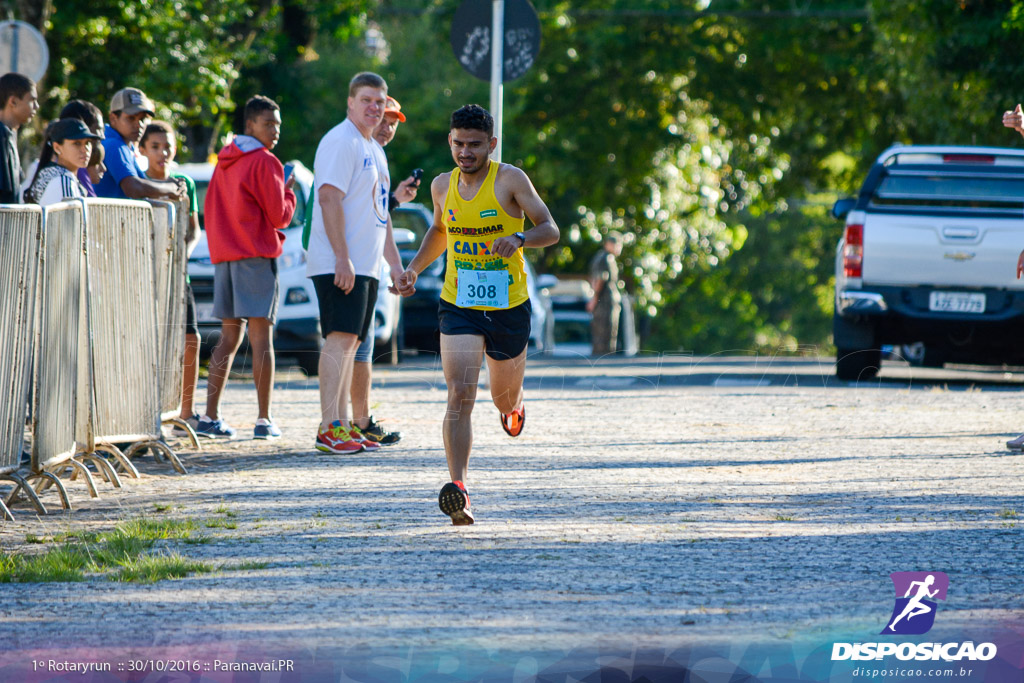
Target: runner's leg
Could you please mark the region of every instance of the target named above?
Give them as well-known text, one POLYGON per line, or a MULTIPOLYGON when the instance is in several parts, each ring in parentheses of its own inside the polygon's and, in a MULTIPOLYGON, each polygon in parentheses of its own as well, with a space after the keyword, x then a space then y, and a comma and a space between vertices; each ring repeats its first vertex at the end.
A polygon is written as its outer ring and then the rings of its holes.
POLYGON ((250 318, 248 324, 255 386, 257 391, 258 407, 258 418, 270 419, 273 386, 275 373, 275 358, 273 344, 273 326, 268 318, 250 318))
POLYGON ((471 415, 476 396, 480 370, 485 344, 483 337, 474 335, 448 335, 442 334, 440 338, 440 349, 444 374, 447 387, 447 406, 442 432, 451 480, 465 482, 472 443, 471 415))
POLYGON ((517 358, 499 361, 489 356, 486 357, 491 393, 494 404, 502 414, 508 414, 517 409, 522 401, 523 393, 522 387, 524 378, 527 351, 525 347, 517 358))

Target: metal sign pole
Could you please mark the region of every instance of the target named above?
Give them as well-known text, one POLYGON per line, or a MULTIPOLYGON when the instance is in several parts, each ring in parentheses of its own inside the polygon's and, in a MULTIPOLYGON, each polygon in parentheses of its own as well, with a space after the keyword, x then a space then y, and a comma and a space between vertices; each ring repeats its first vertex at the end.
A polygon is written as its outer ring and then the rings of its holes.
POLYGON ((503 69, 504 0, 493 0, 492 9, 491 79, 490 96, 490 108, 494 121, 494 134, 497 138, 497 145, 490 158, 500 163, 502 148, 503 69))

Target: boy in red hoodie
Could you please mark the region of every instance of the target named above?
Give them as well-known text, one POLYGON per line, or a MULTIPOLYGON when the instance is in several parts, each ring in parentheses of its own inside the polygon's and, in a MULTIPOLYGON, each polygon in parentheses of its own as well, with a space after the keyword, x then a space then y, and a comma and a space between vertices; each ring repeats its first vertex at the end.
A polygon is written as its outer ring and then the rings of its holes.
POLYGON ((248 322, 259 414, 254 430, 254 438, 275 438, 281 435, 270 414, 275 361, 272 339, 278 299, 276 258, 281 254, 285 235, 280 231, 290 223, 297 202, 292 189, 294 176, 286 181, 283 165, 271 152, 279 140, 281 123, 279 106, 271 99, 258 95, 247 101, 244 110, 244 132, 221 150, 205 199, 205 226, 211 259, 215 266, 213 315, 222 320, 221 336, 213 351, 209 367, 206 415, 202 416, 196 431, 199 435, 211 438, 231 438, 236 433, 219 415, 219 401, 234 357, 248 322))

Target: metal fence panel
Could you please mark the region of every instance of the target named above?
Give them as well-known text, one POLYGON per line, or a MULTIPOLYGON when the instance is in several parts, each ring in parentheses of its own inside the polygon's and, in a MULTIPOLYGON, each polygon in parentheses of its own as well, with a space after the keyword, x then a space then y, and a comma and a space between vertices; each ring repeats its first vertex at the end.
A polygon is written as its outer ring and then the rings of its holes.
POLYGON ((36 334, 36 352, 33 388, 33 426, 32 470, 37 473, 43 468, 68 459, 75 454, 76 404, 76 388, 80 380, 79 367, 79 341, 84 251, 84 204, 80 201, 56 204, 45 208, 41 248, 42 263, 36 301, 38 328, 36 334))
POLYGON ((80 385, 78 411, 85 410, 91 415, 77 437, 92 452, 97 442, 127 442, 161 438, 158 375, 159 329, 157 320, 153 247, 153 211, 148 202, 104 199, 87 201, 86 238, 86 314, 90 353, 87 358, 92 391, 80 385))
POLYGON ((185 306, 185 287, 187 267, 187 259, 185 237, 190 217, 188 201, 174 203, 152 200, 154 221, 154 251, 157 294, 157 317, 160 328, 159 364, 160 374, 160 403, 163 416, 169 418, 177 415, 181 405, 181 389, 183 377, 185 306))
POLYGON ((19 468, 24 443, 29 380, 32 354, 32 340, 42 215, 40 207, 24 206, 0 206, 0 282, 0 379, 0 447, 0 473, 12 472, 19 468))

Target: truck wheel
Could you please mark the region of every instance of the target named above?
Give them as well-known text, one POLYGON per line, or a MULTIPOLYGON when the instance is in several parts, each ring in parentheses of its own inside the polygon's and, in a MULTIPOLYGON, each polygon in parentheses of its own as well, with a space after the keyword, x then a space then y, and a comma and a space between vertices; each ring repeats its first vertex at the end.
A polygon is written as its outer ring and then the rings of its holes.
POLYGON ((836 359, 836 375, 839 379, 847 381, 870 380, 876 376, 881 366, 881 349, 838 349, 836 359))

